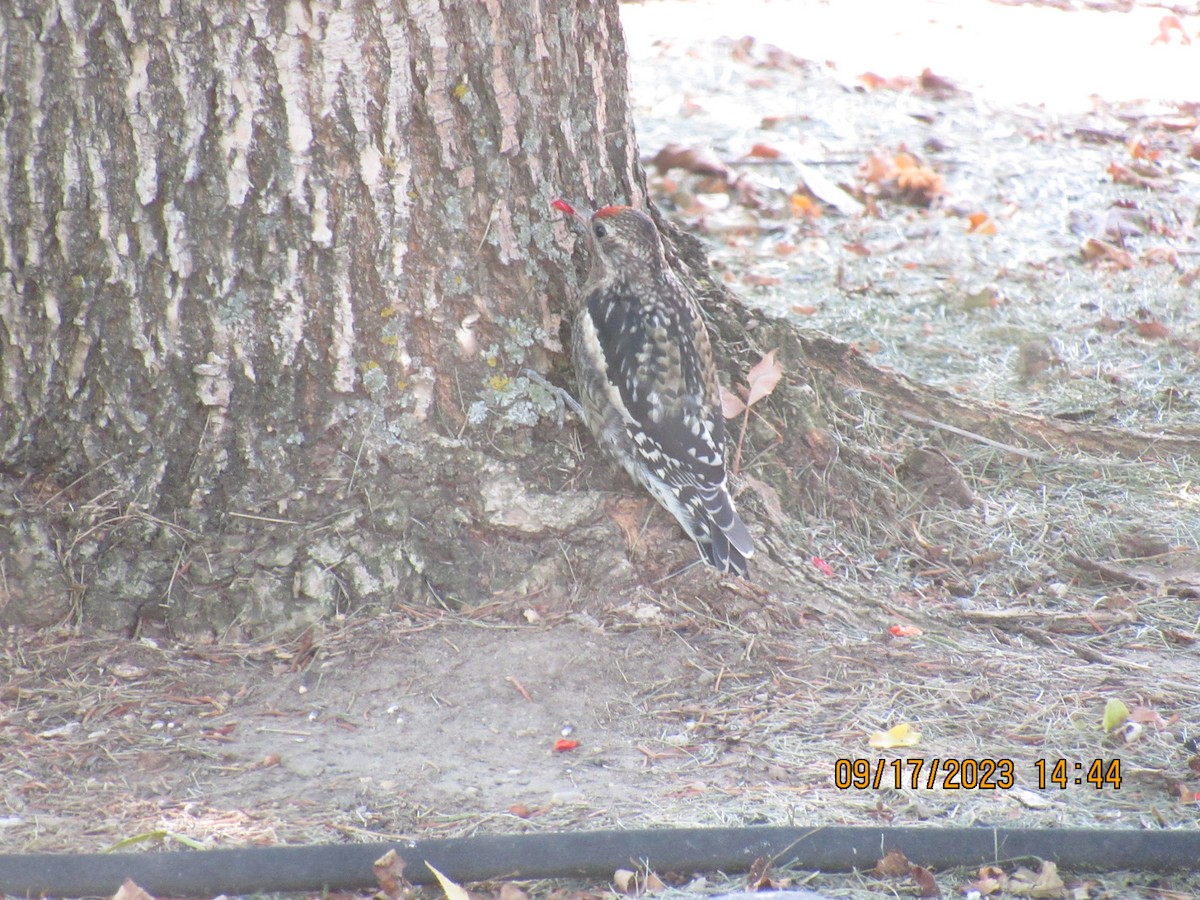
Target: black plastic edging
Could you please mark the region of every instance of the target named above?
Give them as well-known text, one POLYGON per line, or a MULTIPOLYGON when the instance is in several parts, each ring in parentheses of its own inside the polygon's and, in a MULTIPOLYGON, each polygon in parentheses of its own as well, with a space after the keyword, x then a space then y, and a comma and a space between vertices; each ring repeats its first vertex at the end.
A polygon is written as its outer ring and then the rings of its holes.
POLYGON ((871 868, 888 850, 899 849, 912 863, 936 870, 1034 858, 1054 861, 1062 867, 1084 871, 1135 870, 1172 871, 1200 869, 1200 830, 1144 831, 1140 830, 871 827, 828 826, 811 828, 756 826, 743 828, 666 829, 490 836, 394 843, 350 844, 126 854, 0 854, 0 892, 11 896, 110 897, 127 877, 152 894, 183 896, 356 889, 376 886, 372 863, 392 848, 406 860, 405 877, 417 884, 432 882, 426 861, 456 882, 467 883, 501 878, 610 877, 616 868, 644 864, 659 872, 742 872, 760 856, 805 870, 840 871, 871 868))

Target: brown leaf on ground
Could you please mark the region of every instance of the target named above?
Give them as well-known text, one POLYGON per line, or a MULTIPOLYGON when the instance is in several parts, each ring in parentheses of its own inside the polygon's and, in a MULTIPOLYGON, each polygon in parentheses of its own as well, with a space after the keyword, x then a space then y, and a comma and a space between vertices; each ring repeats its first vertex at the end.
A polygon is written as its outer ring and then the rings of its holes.
POLYGON ((904 76, 885 77, 869 71, 858 76, 858 80, 869 89, 874 90, 882 89, 893 90, 902 90, 911 86, 914 80, 910 77, 904 76))
POLYGON ((1172 178, 1155 175, 1147 175, 1113 162, 1109 166, 1107 171, 1115 183, 1151 190, 1173 191, 1177 189, 1177 184, 1172 178))
POLYGON ((770 876, 772 865, 771 858, 759 857, 752 862, 747 875, 747 886, 750 891, 772 890, 775 886, 770 876))
POLYGON ((389 851, 373 863, 373 871, 382 893, 392 900, 404 897, 408 897, 411 893, 411 885, 404 876, 406 861, 394 849, 389 851))
POLYGON ((1137 333, 1140 337, 1155 340, 1171 338, 1172 333, 1168 327, 1159 320, 1149 320, 1145 321, 1131 321, 1137 333))
POLYGON ((1162 263, 1170 265, 1181 272, 1183 268, 1178 251, 1170 247, 1152 247, 1143 252, 1141 257, 1144 262, 1151 265, 1162 263))
POLYGON ((132 880, 127 877, 122 885, 113 896, 111 900, 154 900, 153 896, 138 885, 132 880))
POLYGON ((873 870, 878 876, 894 878, 903 877, 908 875, 912 867, 904 853, 896 849, 888 851, 883 858, 878 861, 873 870))
POLYGON ((994 866, 985 866, 978 869, 977 880, 964 886, 964 891, 974 891, 983 896, 990 896, 1004 890, 1007 883, 1007 876, 1001 868, 994 866))
POLYGON ((1083 258, 1088 261, 1097 261, 1111 264, 1122 269, 1132 269, 1137 265, 1132 254, 1105 241, 1094 238, 1088 238, 1083 244, 1081 251, 1083 258))
POLYGON ((926 67, 921 73, 918 80, 918 84, 921 91, 932 95, 937 99, 946 99, 961 92, 958 86, 951 80, 943 76, 935 74, 930 68, 926 67))
POLYGON ((1057 871, 1056 863, 1044 860, 1036 873, 1025 867, 1020 868, 1010 876, 1007 888, 1010 893, 1035 898, 1061 898, 1069 896, 1066 887, 1057 871))
POLYGON ((914 865, 911 869, 910 874, 918 889, 918 896, 923 898, 938 897, 940 894, 940 890, 932 873, 927 869, 923 867, 914 865))
POLYGON ((731 174, 729 168, 708 149, 687 146, 672 143, 665 146, 654 156, 653 163, 660 175, 664 175, 672 169, 682 168, 693 174, 716 177, 729 181, 731 174))
POLYGON ((747 155, 752 158, 769 159, 777 159, 782 155, 781 151, 769 145, 762 143, 754 143, 747 155))

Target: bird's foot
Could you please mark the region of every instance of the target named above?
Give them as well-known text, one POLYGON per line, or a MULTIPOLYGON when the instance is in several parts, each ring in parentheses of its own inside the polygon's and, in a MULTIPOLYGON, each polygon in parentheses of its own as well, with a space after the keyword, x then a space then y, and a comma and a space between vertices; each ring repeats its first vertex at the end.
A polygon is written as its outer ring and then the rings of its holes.
POLYGON ((566 390, 551 383, 539 373, 529 368, 524 368, 522 372, 528 379, 541 387, 554 397, 556 406, 558 423, 560 429, 564 423, 564 409, 569 408, 582 419, 583 411, 578 401, 566 390))

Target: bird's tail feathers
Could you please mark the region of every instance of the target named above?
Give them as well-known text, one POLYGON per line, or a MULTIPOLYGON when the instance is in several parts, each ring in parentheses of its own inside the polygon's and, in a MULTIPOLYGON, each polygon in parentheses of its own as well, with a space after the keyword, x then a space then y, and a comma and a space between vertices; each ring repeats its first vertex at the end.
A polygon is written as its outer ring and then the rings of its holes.
POLYGON ((696 530, 699 534, 693 534, 702 553, 710 564, 722 571, 728 571, 743 577, 748 575, 748 559, 753 556, 753 543, 750 533, 738 514, 724 485, 699 492, 700 509, 704 512, 696 530))

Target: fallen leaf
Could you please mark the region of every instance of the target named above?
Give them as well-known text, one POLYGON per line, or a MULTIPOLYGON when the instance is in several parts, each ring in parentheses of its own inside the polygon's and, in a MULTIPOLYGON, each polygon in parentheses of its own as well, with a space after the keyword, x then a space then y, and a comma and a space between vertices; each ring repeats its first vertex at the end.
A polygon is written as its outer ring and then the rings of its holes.
POLYGON ((561 738, 554 743, 553 751, 556 753, 568 752, 577 749, 580 745, 579 741, 573 739, 561 738))
POLYGON ((802 180, 805 187, 817 198, 836 209, 841 213, 848 216, 858 215, 864 212, 864 205, 840 187, 815 167, 802 163, 797 157, 797 153, 793 152, 788 159, 802 180))
POLYGON ((987 235, 995 235, 998 231, 995 223, 987 213, 979 212, 968 215, 968 233, 987 235))
POLYGON ((1181 272, 1183 268, 1178 251, 1170 247, 1150 247, 1142 253, 1142 260, 1149 264, 1156 264, 1161 263, 1170 265, 1181 272))
POLYGON ((1110 733, 1123 725, 1129 717, 1130 712, 1127 706, 1119 699, 1114 698, 1107 701, 1104 712, 1102 725, 1105 731, 1110 733))
POLYGON ((751 148, 748 155, 753 158, 770 159, 777 159, 782 155, 781 151, 769 145, 762 143, 754 143, 751 148))
POLYGON ((1114 162, 1109 165, 1107 171, 1114 183, 1152 190, 1174 190, 1177 186, 1174 180, 1163 176, 1143 174, 1114 162))
POLYGON ((1150 339, 1161 339, 1168 338, 1172 335, 1170 329, 1160 321, 1156 320, 1140 321, 1133 322, 1135 329, 1139 336, 1150 339))
POLYGON ((938 99, 945 99, 959 92, 957 85, 948 78, 933 73, 931 69, 927 67, 920 74, 918 83, 921 90, 932 94, 938 99))
POLYGON ((1066 886, 1058 875, 1056 864, 1049 861, 1043 861, 1037 874, 1025 867, 1020 868, 1010 876, 1007 888, 1009 892, 1035 898, 1062 898, 1067 896, 1066 886))
POLYGON ((926 898, 940 896, 940 891, 933 875, 929 870, 923 867, 914 865, 910 870, 910 874, 918 889, 918 896, 926 898))
POLYGON ((753 366, 747 374, 747 383, 749 387, 749 393, 746 402, 746 406, 752 406, 757 402, 772 393, 779 381, 783 373, 783 366, 774 359, 776 351, 772 350, 765 354, 759 362, 753 366))
POLYGON ((727 389, 721 386, 720 393, 723 418, 731 419, 741 415, 745 411, 747 407, 744 401, 727 389))
POLYGON ((1008 879, 1003 870, 995 866, 985 866, 978 869, 977 880, 965 886, 963 891, 974 891, 984 896, 989 896, 1006 889, 1008 879))
POLYGON ((920 732, 913 731, 908 723, 901 723, 884 732, 875 732, 869 736, 869 745, 874 749, 886 749, 915 746, 920 742, 921 736, 920 732))
POLYGON ((1134 159, 1147 160, 1153 162, 1158 160, 1161 155, 1160 150, 1150 148, 1147 140, 1145 136, 1141 134, 1137 134, 1127 142, 1127 148, 1134 159))
POLYGON ((1050 808, 1053 804, 1042 794, 1032 791, 1020 788, 1016 788, 1009 793, 1024 806, 1031 809, 1043 809, 1050 808))
POLYGON ((1152 45, 1158 43, 1171 44, 1173 33, 1178 32, 1180 43, 1184 45, 1190 45, 1191 41, 1182 22, 1177 15, 1164 15, 1158 23, 1159 33, 1151 42, 1152 45))
POLYGON ((126 878, 121 886, 113 896, 111 900, 154 900, 153 896, 138 885, 131 878, 126 878))
POLYGON ((672 143, 663 147, 654 158, 653 163, 661 176, 674 168, 682 168, 693 174, 718 177, 729 181, 730 169, 708 149, 689 147, 672 143))
POLYGON ((373 871, 382 893, 394 899, 406 894, 411 886, 403 875, 407 863, 393 848, 373 863, 373 871))
POLYGON ((1093 237, 1085 240, 1080 251, 1086 261, 1103 261, 1110 262, 1123 269, 1133 269, 1136 264, 1132 254, 1109 243, 1093 237))
POLYGON ((457 884, 449 879, 436 868, 426 860, 425 865, 432 872, 442 888, 447 900, 471 900, 467 891, 457 884))
POLYGON ((1145 724, 1151 724, 1158 728, 1166 727, 1166 722, 1156 710, 1143 706, 1135 706, 1129 713, 1129 720, 1136 723, 1145 724))
POLYGON ((813 198, 807 195, 799 193, 792 193, 789 203, 792 215, 797 217, 813 219, 820 217, 821 213, 820 207, 814 202, 813 198))
POLYGON ((752 862, 747 875, 747 888, 751 891, 773 890, 775 886, 770 876, 772 861, 769 857, 758 857, 752 862))
POLYGON ((891 635, 898 637, 916 637, 923 635, 923 630, 917 626, 907 625, 891 625, 888 630, 891 635))
POLYGON ((904 76, 897 76, 886 78, 873 72, 866 72, 857 77, 859 81, 872 90, 879 89, 902 90, 912 85, 914 79, 904 76))
POLYGON ((881 877, 889 877, 896 878, 908 875, 912 867, 903 852, 897 849, 892 849, 887 852, 884 857, 877 862, 873 870, 875 874, 881 877))

